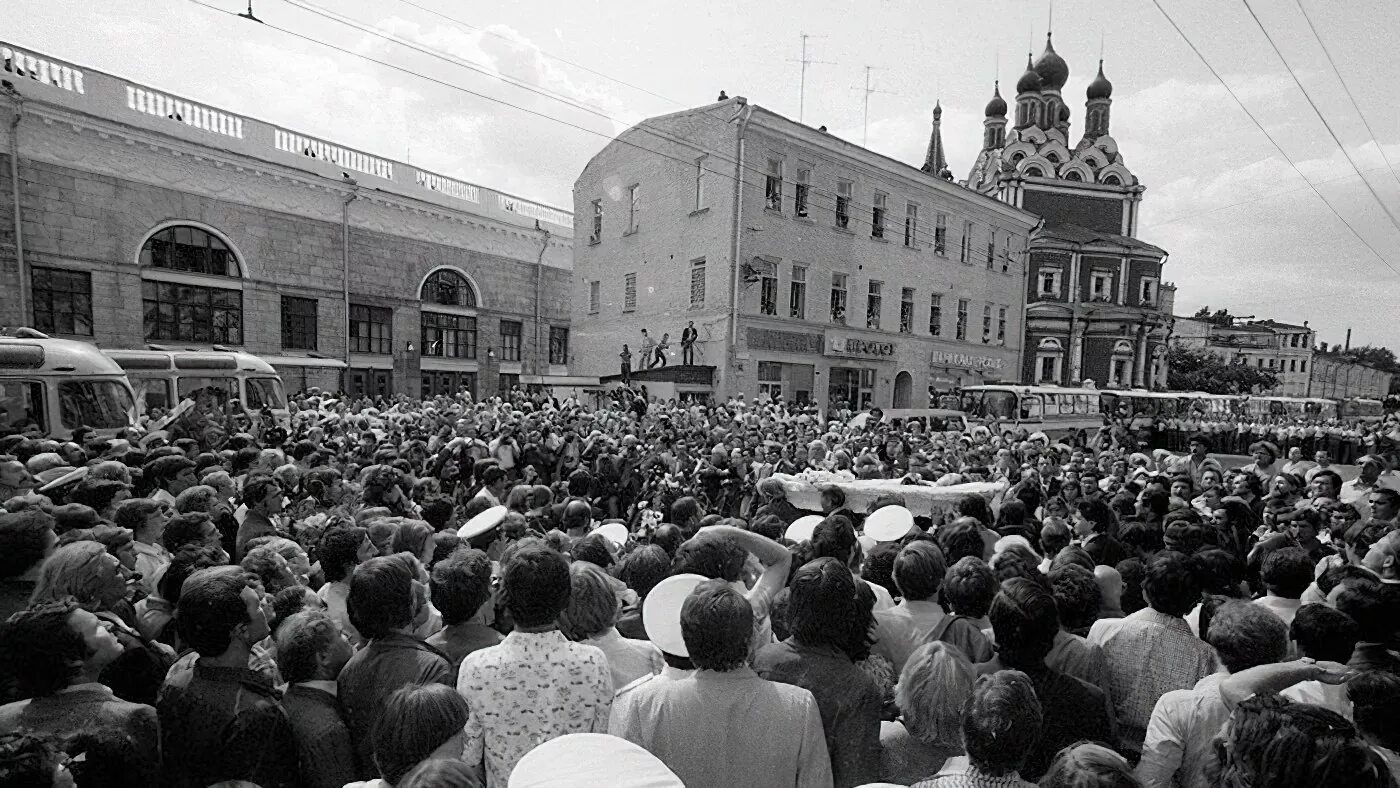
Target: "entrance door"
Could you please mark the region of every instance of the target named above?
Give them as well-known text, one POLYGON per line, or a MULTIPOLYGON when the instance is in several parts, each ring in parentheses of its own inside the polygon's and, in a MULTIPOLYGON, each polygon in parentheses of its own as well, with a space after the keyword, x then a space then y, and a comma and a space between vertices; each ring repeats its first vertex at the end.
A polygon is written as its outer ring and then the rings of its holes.
POLYGON ((903 409, 911 407, 913 381, 910 372, 902 371, 897 374, 894 383, 894 388, 892 400, 892 408, 903 409))
POLYGON ((368 396, 372 397, 387 396, 391 393, 391 372, 387 370, 365 369, 351 369, 348 374, 348 382, 347 389, 352 396, 368 396))

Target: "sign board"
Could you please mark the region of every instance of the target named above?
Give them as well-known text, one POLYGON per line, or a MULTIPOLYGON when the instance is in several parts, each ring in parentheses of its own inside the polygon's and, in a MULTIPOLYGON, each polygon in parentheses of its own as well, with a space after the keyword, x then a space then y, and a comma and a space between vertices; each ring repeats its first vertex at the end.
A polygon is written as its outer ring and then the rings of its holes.
POLYGON ((894 343, 829 332, 826 336, 826 351, 828 355, 881 359, 894 356, 896 347, 894 343))
POLYGON ((1006 365, 1003 358, 936 350, 931 353, 930 367, 952 367, 972 369, 1000 370, 1006 365))
POLYGON ((764 328, 748 327, 746 337, 748 349, 782 352, 820 354, 823 348, 823 338, 821 334, 788 331, 764 328))

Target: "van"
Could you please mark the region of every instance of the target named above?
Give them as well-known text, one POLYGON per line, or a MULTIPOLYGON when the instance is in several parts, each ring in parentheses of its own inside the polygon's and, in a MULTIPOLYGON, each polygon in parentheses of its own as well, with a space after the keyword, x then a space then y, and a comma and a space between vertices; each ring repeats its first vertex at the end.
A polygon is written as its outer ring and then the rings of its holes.
POLYGON ((264 408, 270 410, 279 426, 289 427, 290 417, 282 381, 270 364, 254 355, 234 350, 113 350, 105 351, 125 372, 134 390, 138 412, 149 415, 156 411, 169 412, 185 399, 191 399, 199 406, 227 413, 230 407, 236 407, 250 419, 258 416, 264 408))
POLYGON ((134 393, 121 367, 94 345, 78 341, 51 338, 33 329, 20 328, 12 336, 0 336, 0 436, 18 434, 69 440, 77 427, 84 426, 93 429, 98 437, 110 438, 135 423, 134 393))

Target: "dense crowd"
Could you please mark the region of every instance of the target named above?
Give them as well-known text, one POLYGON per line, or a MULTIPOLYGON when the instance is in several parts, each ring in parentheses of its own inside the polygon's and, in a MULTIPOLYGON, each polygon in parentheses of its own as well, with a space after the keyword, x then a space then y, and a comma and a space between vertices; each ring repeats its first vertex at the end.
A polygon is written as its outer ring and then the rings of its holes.
POLYGON ((0 438, 0 715, 0 788, 15 786, 567 786, 1080 786, 1394 787, 1400 765, 1400 484, 1384 452, 1357 457, 1358 477, 1344 482, 1328 444, 1248 432, 1249 446, 1225 446, 1222 429, 1189 433, 1178 453, 1140 443, 1121 423, 1066 443, 1039 434, 928 432, 922 423, 767 402, 662 402, 626 387, 590 402, 515 391, 509 397, 360 400, 310 390, 292 399, 290 423, 168 424, 107 439, 0 438), (851 486, 876 478, 901 482, 868 506, 847 505, 851 486), (789 497, 800 479, 820 479, 821 512, 802 511, 789 497), (953 496, 948 506, 914 506, 930 484, 953 496), (1253 462, 1231 469, 1216 455, 1242 447, 1253 462))
POLYGON ((1231 417, 1193 411, 1184 414, 1150 420, 1153 433, 1166 448, 1184 451, 1192 435, 1202 434, 1211 438, 1219 452, 1230 454, 1244 454, 1257 441, 1267 441, 1288 451, 1295 448, 1305 457, 1311 458, 1320 453, 1326 453, 1333 463, 1352 464, 1365 455, 1394 453, 1400 446, 1400 430, 1393 419, 1323 417, 1319 415, 1246 415, 1231 417))

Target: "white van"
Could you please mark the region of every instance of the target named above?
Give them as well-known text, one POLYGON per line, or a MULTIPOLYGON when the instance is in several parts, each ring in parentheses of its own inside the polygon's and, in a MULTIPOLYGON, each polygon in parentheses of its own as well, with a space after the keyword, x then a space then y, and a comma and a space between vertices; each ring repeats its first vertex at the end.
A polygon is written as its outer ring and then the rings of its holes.
POLYGON ((136 414, 133 391, 121 367, 94 345, 77 341, 51 338, 33 329, 20 328, 12 336, 0 336, 0 435, 22 434, 68 440, 76 428, 83 426, 93 429, 98 436, 109 438, 134 424, 136 414))
POLYGON ((224 412, 235 399, 247 416, 257 416, 265 406, 271 411, 279 425, 289 426, 290 418, 282 381, 270 364, 254 355, 242 351, 222 350, 113 350, 105 351, 126 373, 135 391, 138 411, 146 415, 156 411, 168 412, 186 398, 224 412))

